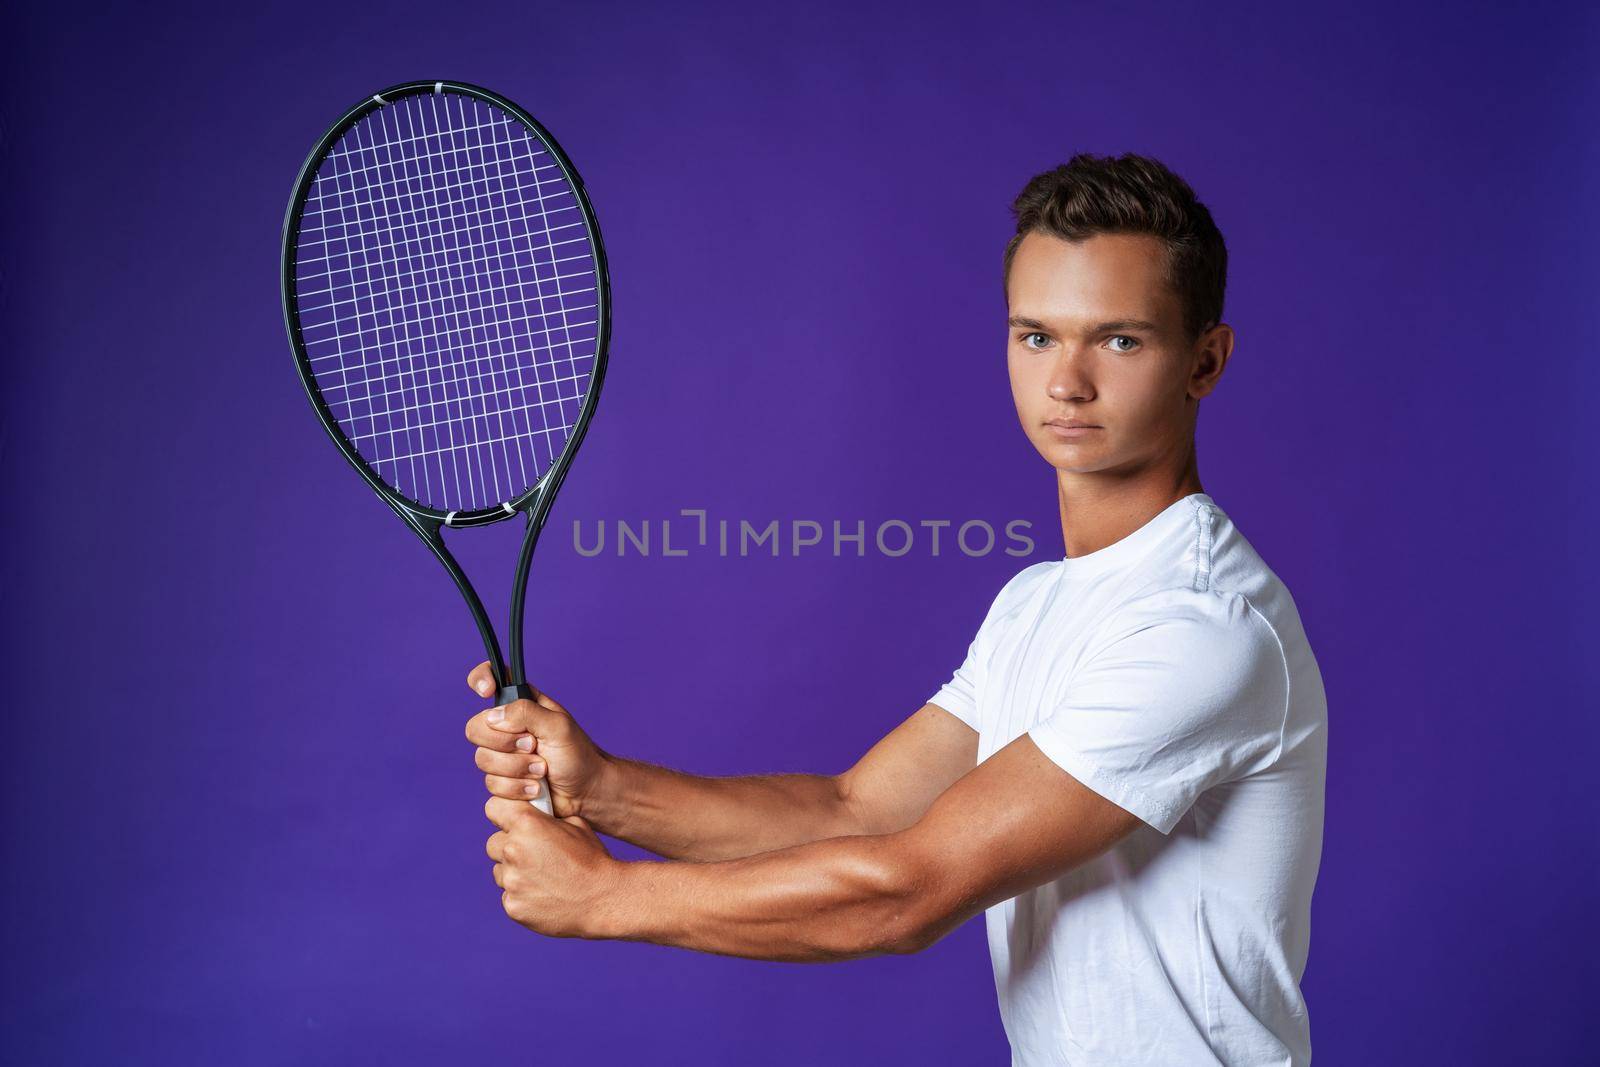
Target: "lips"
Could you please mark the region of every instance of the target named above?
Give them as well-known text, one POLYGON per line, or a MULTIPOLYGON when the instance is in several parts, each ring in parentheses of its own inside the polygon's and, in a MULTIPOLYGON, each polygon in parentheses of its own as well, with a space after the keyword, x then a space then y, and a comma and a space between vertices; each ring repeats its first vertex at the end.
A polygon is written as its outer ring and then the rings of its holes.
POLYGON ((1100 431, 1102 427, 1080 419, 1053 419, 1045 421, 1044 425, 1047 430, 1060 439, 1069 440, 1079 439, 1100 431))

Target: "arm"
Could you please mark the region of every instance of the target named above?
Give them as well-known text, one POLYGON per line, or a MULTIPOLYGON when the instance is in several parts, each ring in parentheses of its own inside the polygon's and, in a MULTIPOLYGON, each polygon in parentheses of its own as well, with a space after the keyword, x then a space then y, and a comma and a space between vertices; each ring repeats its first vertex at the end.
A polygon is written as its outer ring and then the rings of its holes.
MULTIPOLYGON (((1116 637, 1076 671, 1072 683, 1037 724, 950 787, 908 828, 805 845, 726 864, 599 864, 590 915, 573 926, 580 935, 639 939, 715 952, 778 959, 826 959, 921 949, 981 909, 1058 877, 1140 828, 1147 835, 1168 833, 1205 790, 1270 766, 1285 744, 1289 691, 1286 658, 1274 629, 1245 597, 1182 588, 1141 597, 1107 628, 1116 637)), ((531 925, 564 918, 562 906, 528 890, 511 864, 508 903, 531 925)))
POLYGON ((601 831, 669 858, 702 861, 726 860, 832 838, 884 832, 911 824, 949 784, 976 764, 977 735, 961 721, 932 705, 926 705, 876 744, 853 768, 838 776, 791 774, 722 778, 700 777, 625 759, 608 758, 606 781, 585 809, 585 817, 601 831))
MULTIPOLYGON (((873 747, 853 768, 838 776, 790 774, 727 778, 699 777, 608 754, 595 745, 562 706, 541 692, 536 701, 521 701, 476 715, 467 723, 467 737, 478 746, 475 758, 491 794, 508 799, 526 799, 527 788, 543 788, 538 778, 546 777, 557 816, 579 816, 598 830, 669 858, 704 862, 731 859, 827 838, 888 832, 912 824, 943 790, 976 764, 977 736, 965 723, 933 705, 924 706, 873 747)), ((486 663, 470 674, 468 684, 481 693, 490 683, 486 663)))
POLYGON ((628 759, 608 757, 606 782, 584 806, 585 816, 599 831, 634 844, 666 858, 702 862, 730 859, 819 839, 859 833, 834 777, 809 774, 778 774, 731 777, 702 777, 628 759))
POLYGON ((489 838, 488 849, 509 915, 531 928, 547 934, 646 941, 717 953, 767 959, 807 961, 918 951, 988 906, 1046 882, 1105 850, 1141 824, 1137 818, 1085 787, 1045 757, 1025 735, 958 780, 910 826, 895 830, 824 840, 721 863, 621 863, 608 857, 581 820, 547 820, 526 806, 491 798, 487 811, 502 831, 489 838))

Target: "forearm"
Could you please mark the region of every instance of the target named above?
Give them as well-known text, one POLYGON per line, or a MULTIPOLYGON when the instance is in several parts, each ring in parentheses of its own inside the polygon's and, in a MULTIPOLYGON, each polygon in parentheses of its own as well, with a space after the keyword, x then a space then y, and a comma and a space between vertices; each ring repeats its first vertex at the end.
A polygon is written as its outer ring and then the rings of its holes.
POLYGON ((602 782, 591 798, 586 799, 581 813, 597 830, 671 859, 707 862, 732 859, 829 838, 863 833, 834 777, 796 774, 719 778, 701 777, 617 757, 609 757, 602 782))
POLYGON ((616 866, 616 883, 596 911, 590 936, 650 942, 733 956, 799 962, 825 961, 921 950, 965 918, 937 876, 937 866, 908 857, 901 834, 836 838, 720 863, 635 862, 616 866))

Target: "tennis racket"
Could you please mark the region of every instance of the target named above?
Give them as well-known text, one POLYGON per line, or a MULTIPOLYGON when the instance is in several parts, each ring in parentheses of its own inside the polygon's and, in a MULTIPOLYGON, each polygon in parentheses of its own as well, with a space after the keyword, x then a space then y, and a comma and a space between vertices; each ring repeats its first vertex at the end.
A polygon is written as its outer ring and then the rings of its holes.
MULTIPOLYGON (((325 430, 352 466, 441 562, 468 604, 495 677, 497 705, 534 696, 526 681, 522 631, 528 574, 540 531, 596 408, 606 364, 610 321, 609 278, 598 224, 575 167, 547 130, 516 104, 483 88, 457 82, 429 81, 396 85, 355 104, 316 142, 296 181, 283 228, 282 293, 287 330, 302 383, 325 430), (508 637, 510 672, 481 600, 444 542, 443 531, 476 527, 525 516, 526 530, 514 578, 508 637)), ((534 803, 550 812, 548 787, 534 803)))

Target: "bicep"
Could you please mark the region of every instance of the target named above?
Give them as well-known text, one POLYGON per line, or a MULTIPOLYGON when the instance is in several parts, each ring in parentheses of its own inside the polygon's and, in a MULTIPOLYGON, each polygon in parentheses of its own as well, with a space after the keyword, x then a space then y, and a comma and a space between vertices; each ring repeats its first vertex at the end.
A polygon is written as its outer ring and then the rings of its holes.
POLYGON ((978 734, 954 715, 933 704, 926 704, 871 748, 851 769, 838 777, 839 790, 861 832, 872 834, 892 833, 915 824, 942 793, 976 766, 978 734))
POLYGON ((924 920, 934 939, 980 910, 1057 878, 1101 853, 1145 823, 1085 785, 1054 763, 1024 734, 972 770, 939 796, 920 821, 899 836, 901 847, 918 879, 939 889, 929 895, 929 907, 937 911, 924 920))

